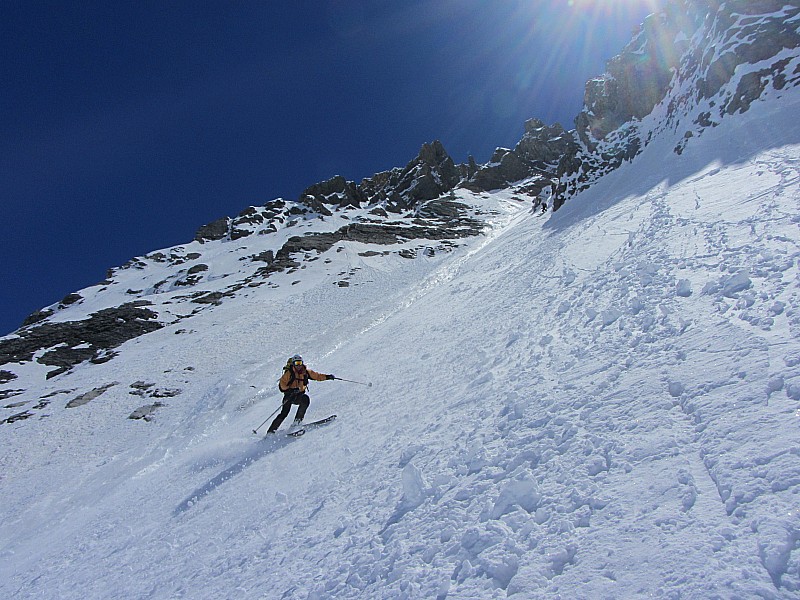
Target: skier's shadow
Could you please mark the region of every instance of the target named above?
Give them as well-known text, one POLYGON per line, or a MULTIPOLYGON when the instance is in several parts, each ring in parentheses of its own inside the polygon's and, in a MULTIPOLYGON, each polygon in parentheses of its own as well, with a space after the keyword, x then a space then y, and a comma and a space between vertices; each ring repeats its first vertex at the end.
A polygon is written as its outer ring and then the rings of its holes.
POLYGON ((174 509, 173 515, 178 516, 191 508, 204 497, 221 485, 244 470, 249 466, 263 457, 280 449, 298 439, 297 437, 287 436, 277 436, 273 438, 259 441, 255 449, 249 452, 241 459, 233 465, 225 469, 205 484, 195 490, 174 509))

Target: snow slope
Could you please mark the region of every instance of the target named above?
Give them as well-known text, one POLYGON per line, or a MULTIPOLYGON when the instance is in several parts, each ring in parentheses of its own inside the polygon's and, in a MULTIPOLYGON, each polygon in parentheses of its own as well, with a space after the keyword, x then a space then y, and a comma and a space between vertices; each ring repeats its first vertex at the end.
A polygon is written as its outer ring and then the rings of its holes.
POLYGON ((118 358, 101 365, 86 364, 12 399, 22 402, 48 398, 48 415, 3 426, 0 445, 0 596, 7 598, 526 598, 796 598, 800 590, 800 292, 798 285, 800 202, 800 94, 794 89, 727 119, 674 154, 675 140, 666 135, 548 218, 533 213, 508 190, 482 195, 460 192, 463 201, 496 209, 491 232, 452 251, 408 260, 393 255, 361 257, 358 245, 342 243, 299 277, 300 285, 262 286, 193 317, 179 336, 179 322, 122 345, 118 358), (261 439, 251 433, 279 404, 275 383, 286 357, 299 351, 315 370, 374 384, 371 388, 342 382, 313 383, 310 419, 336 412, 338 421, 298 438, 261 439), (143 400, 134 394, 140 381, 182 394, 167 398, 150 423, 125 419, 143 400), (65 403, 85 391, 111 386, 87 404, 66 409, 65 403), (352 274, 349 288, 332 285, 343 271, 352 274))

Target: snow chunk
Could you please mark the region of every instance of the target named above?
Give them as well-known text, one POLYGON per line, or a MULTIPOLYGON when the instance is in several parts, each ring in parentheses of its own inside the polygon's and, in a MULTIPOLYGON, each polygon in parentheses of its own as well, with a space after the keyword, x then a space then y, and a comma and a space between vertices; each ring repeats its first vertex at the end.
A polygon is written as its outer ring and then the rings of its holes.
POLYGON ((786 574, 791 554, 800 539, 800 531, 795 527, 784 528, 776 524, 769 524, 765 526, 759 526, 758 531, 760 540, 758 546, 760 560, 765 568, 769 573, 775 586, 780 589, 783 583, 782 578, 786 574))
POLYGON ((768 395, 781 390, 784 386, 785 382, 783 376, 775 376, 768 381, 767 392, 768 395))
POLYGON ((631 314, 636 315, 644 309, 644 304, 642 300, 638 297, 634 297, 631 301, 629 310, 631 314))
POLYGON ((602 312, 602 322, 605 327, 609 326, 618 320, 622 316, 622 312, 618 309, 613 307, 606 310, 602 312))
POLYGON ((412 445, 402 451, 399 461, 399 467, 406 467, 410 462, 424 447, 421 445, 412 445))
POLYGON ((692 288, 691 283, 688 279, 682 279, 677 282, 676 289, 676 295, 680 297, 687 297, 691 296, 692 292, 692 288))
POLYGON ((548 557, 550 564, 551 575, 553 576, 562 574, 566 565, 574 563, 573 562, 578 548, 571 544, 561 550, 551 553, 548 557))
POLYGON ((753 285, 746 271, 742 271, 737 274, 727 278, 722 281, 722 295, 726 297, 733 298, 739 293, 750 288, 753 285))
POLYGON ((519 569, 519 560, 516 555, 497 549, 497 551, 490 551, 479 556, 479 563, 489 576, 496 580, 499 585, 502 589, 507 589, 512 579, 517 573, 519 569))
POLYGON ((528 477, 524 477, 510 482, 503 488, 494 504, 491 514, 491 519, 498 519, 502 516, 512 511, 517 506, 529 513, 535 511, 541 499, 536 482, 528 477))
POLYGON ((780 301, 775 301, 773 305, 769 308, 771 313, 776 316, 780 315, 784 312, 786 304, 780 301))
POLYGON ((402 474, 403 498, 403 504, 410 508, 419 506, 424 501, 426 494, 426 487, 421 473, 418 468, 409 462, 404 468, 402 474))
POLYGON ((402 496, 400 501, 396 507, 394 512, 385 525, 383 531, 385 531, 391 526, 397 523, 402 519, 404 515, 420 506, 425 500, 428 495, 428 489, 420 471, 413 463, 409 462, 403 469, 401 477, 402 492, 402 496))
POLYGON ((668 388, 669 392, 672 397, 677 398, 681 396, 685 392, 685 387, 682 382, 678 381, 670 381, 668 388))

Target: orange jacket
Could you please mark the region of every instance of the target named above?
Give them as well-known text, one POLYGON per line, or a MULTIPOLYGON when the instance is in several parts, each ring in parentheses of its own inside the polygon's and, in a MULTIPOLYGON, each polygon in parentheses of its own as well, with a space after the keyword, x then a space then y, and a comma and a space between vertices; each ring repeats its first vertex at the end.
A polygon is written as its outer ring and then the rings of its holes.
POLYGON ((288 369, 285 369, 282 376, 279 381, 279 388, 283 393, 291 389, 298 389, 301 393, 306 391, 308 379, 319 381, 323 381, 327 379, 328 375, 318 373, 310 369, 306 368, 305 375, 299 377, 288 369))

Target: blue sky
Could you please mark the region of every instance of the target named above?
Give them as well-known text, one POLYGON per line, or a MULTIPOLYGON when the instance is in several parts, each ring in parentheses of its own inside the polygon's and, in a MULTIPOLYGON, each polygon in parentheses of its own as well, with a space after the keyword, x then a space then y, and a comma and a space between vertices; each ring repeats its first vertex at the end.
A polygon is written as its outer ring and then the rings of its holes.
POLYGON ((0 74, 4 87, 0 100, 0 186, 3 196, 3 234, 0 243, 0 335, 16 329, 27 314, 104 278, 107 269, 154 250, 190 241, 199 225, 277 197, 295 198, 309 185, 337 174, 356 180, 411 161, 423 143, 439 138, 458 163, 470 155, 485 163, 496 146, 512 146, 521 138, 524 120, 533 117, 570 127, 582 104, 585 80, 602 72, 606 60, 618 52, 659 0, 358 0, 236 1, 36 2, 7 0, 0 5, 0 74))

